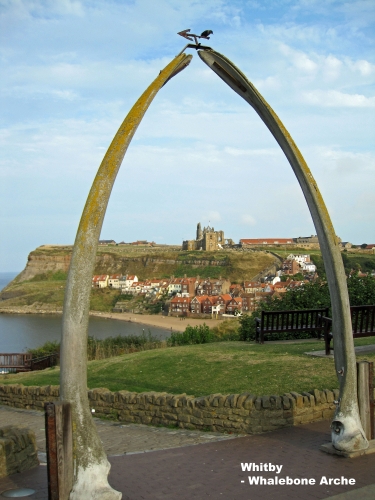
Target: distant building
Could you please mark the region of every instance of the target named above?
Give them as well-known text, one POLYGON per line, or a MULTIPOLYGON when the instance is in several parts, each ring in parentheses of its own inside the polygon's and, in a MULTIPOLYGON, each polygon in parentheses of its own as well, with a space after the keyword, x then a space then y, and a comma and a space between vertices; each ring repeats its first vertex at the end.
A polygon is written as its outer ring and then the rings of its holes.
POLYGON ((353 247, 352 243, 348 242, 342 242, 342 240, 339 244, 340 248, 343 249, 349 249, 353 247))
POLYGON ((99 240, 99 245, 116 245, 116 242, 113 240, 99 240))
MULTIPOLYGON (((183 241, 182 250, 190 250, 188 251, 196 250, 213 251, 218 250, 223 248, 226 243, 223 230, 215 231, 214 227, 207 226, 202 229, 199 222, 197 226, 196 236, 196 240, 189 240, 183 241)), ((232 242, 232 240, 227 240, 228 243, 232 242)))
POLYGON ((190 310, 190 305, 191 299, 188 297, 178 297, 176 296, 171 300, 170 305, 170 314, 173 315, 186 315, 190 310))
POLYGON ((104 288, 108 286, 108 282, 109 276, 107 275, 94 275, 92 279, 92 287, 95 288, 104 288))
POLYGON ((120 274, 116 274, 114 275, 110 275, 108 279, 108 287, 111 288, 119 289, 120 287, 120 280, 122 279, 122 275, 120 274))
POLYGON ((284 259, 282 266, 282 270, 284 275, 294 275, 300 272, 300 266, 298 262, 296 260, 292 259, 286 259, 285 261, 284 259))
POLYGON ((201 280, 198 285, 196 289, 196 295, 203 295, 216 296, 229 293, 231 284, 229 280, 225 279, 214 279, 206 278, 208 279, 201 280))
POLYGON ((258 238, 256 239, 240 239, 240 245, 244 247, 249 246, 253 246, 274 245, 291 245, 295 244, 293 238, 258 238))

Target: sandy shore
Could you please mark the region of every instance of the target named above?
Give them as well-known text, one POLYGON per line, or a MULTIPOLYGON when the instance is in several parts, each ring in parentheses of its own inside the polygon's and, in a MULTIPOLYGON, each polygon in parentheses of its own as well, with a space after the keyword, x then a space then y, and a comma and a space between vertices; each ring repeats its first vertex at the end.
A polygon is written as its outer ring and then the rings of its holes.
POLYGON ((107 318, 137 323, 166 329, 174 331, 179 331, 181 332, 185 330, 186 326, 190 325, 192 326, 203 325, 204 323, 210 327, 217 325, 224 320, 205 319, 186 318, 182 320, 180 318, 157 315, 140 315, 129 313, 103 313, 90 311, 90 315, 107 318))
MULTIPOLYGON (((130 313, 117 313, 90 311, 90 315, 93 316, 130 322, 152 326, 169 330, 183 332, 188 325, 194 326, 206 324, 210 327, 217 325, 223 321, 222 319, 206 319, 186 318, 182 319, 175 317, 156 315, 145 315, 130 313)), ((0 313, 7 314, 52 314, 61 315, 63 311, 50 308, 45 308, 29 306, 6 308, 0 308, 0 313)))

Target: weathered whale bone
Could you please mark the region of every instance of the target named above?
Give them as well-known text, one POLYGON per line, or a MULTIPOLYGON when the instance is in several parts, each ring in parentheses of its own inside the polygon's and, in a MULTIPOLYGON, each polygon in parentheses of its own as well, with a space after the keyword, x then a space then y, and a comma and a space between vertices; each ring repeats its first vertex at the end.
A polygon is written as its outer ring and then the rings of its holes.
POLYGON ((123 495, 110 487, 107 479, 110 467, 91 415, 87 394, 87 344, 90 294, 98 243, 104 217, 113 185, 126 151, 137 128, 149 106, 159 90, 168 80, 187 66, 193 56, 182 54, 172 60, 163 70, 137 101, 126 117, 115 136, 98 170, 87 199, 81 218, 74 245, 67 282, 64 301, 61 352, 61 371, 60 375, 61 401, 71 402, 73 426, 74 477, 70 500, 119 500, 123 495))
POLYGON ((221 54, 212 50, 198 50, 200 58, 226 83, 238 94, 253 107, 276 140, 287 158, 298 180, 306 200, 317 232, 328 281, 332 307, 335 368, 338 374, 340 389, 340 398, 332 425, 332 444, 336 449, 344 451, 355 451, 366 449, 369 444, 365 436, 360 419, 357 398, 357 385, 356 362, 353 340, 349 300, 345 273, 336 235, 331 220, 319 189, 302 155, 290 135, 277 115, 255 87, 231 61, 221 54))

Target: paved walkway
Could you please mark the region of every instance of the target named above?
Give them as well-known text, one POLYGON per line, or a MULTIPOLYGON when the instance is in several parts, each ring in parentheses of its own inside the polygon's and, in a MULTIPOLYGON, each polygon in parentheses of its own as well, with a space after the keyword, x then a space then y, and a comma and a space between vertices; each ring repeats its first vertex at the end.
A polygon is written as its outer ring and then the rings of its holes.
MULTIPOLYGON (((120 426, 105 422, 98 424, 99 432, 104 429, 101 435, 106 449, 121 450, 125 454, 109 457, 112 466, 109 481, 114 488, 123 493, 123 500, 203 500, 207 499, 248 500, 260 498, 267 500, 322 499, 333 497, 337 500, 375 499, 374 471, 375 467, 375 454, 352 459, 348 459, 323 453, 319 447, 330 440, 329 422, 325 421, 298 427, 287 428, 265 434, 218 440, 215 433, 211 434, 164 429, 145 426, 120 426), (276 478, 291 478, 295 481, 303 479, 315 479, 315 485, 249 485, 249 478, 276 478), (187 444, 190 437, 190 444, 199 443, 199 439, 206 439, 205 443, 188 446, 160 449, 151 453, 129 453, 132 431, 135 437, 134 451, 150 451, 150 438, 155 448, 166 448, 172 442, 187 444), (241 463, 254 464, 259 467, 269 464, 283 466, 279 475, 274 472, 242 472, 241 463), (338 478, 341 482, 354 478, 355 485, 326 485, 330 478, 338 478), (121 433, 113 440, 105 441, 113 432, 121 433)), ((30 498, 41 500, 47 499, 46 466, 40 466, 35 469, 0 480, 0 492, 17 487, 28 487, 37 490, 30 498)), ((34 412, 20 411, 11 411, 2 407, 0 411, 0 426, 4 418, 10 415, 12 423, 17 415, 22 415, 23 423, 32 425, 33 418, 41 430, 41 417, 34 412)), ((39 439, 38 446, 43 447, 39 439)))
MULTIPOLYGON (((123 424, 94 418, 97 428, 100 437, 107 455, 112 456, 175 448, 203 443, 232 439, 237 436, 233 434, 229 435, 216 432, 205 432, 185 430, 134 424, 123 424)), ((16 425, 24 425, 32 429, 35 432, 40 461, 43 461, 45 454, 45 432, 44 413, 39 411, 18 409, 0 405, 0 427, 11 424, 16 425)))
MULTIPOLYGON (((358 354, 362 354, 371 353, 375 351, 375 344, 370 344, 372 345, 359 346, 355 347, 355 353, 358 354)), ((333 351, 334 351, 331 347, 331 354, 327 355, 326 356, 325 349, 324 350, 305 352, 305 354, 312 356, 327 358, 334 358, 333 351)))

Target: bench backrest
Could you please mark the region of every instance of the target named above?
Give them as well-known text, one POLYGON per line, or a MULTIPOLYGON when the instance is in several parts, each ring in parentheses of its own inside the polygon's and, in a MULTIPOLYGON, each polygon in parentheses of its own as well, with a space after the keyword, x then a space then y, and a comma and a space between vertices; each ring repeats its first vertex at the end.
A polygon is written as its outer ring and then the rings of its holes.
POLYGON ((375 305, 367 305, 363 306, 350 306, 352 322, 353 334, 369 333, 371 332, 375 333, 375 305))
POLYGON ((324 326, 321 320, 321 316, 328 316, 328 308, 320 308, 318 309, 292 310, 286 311, 262 311, 261 320, 261 331, 272 331, 276 332, 291 331, 316 330, 323 330, 324 326))

